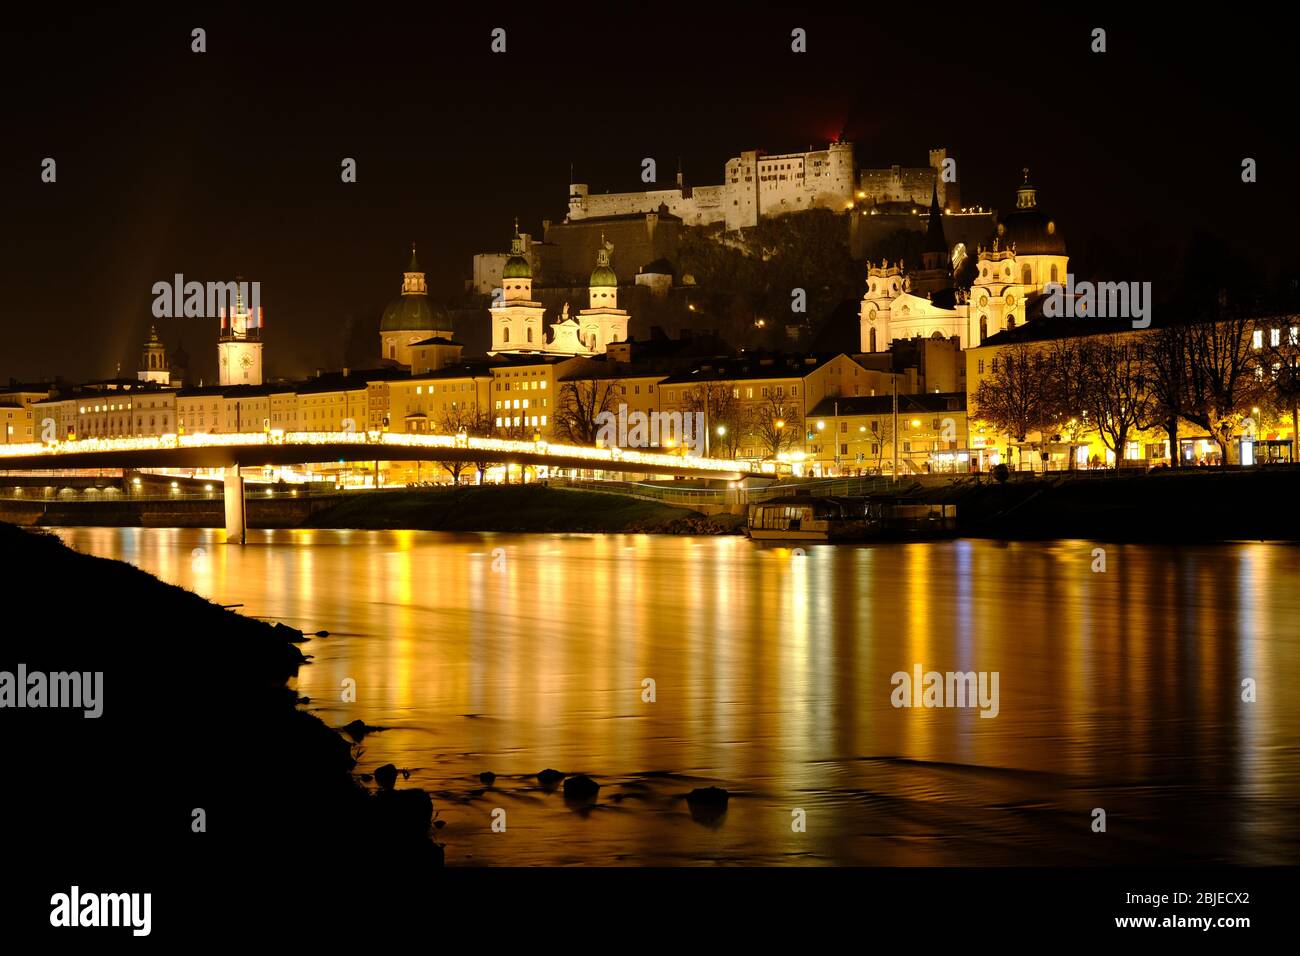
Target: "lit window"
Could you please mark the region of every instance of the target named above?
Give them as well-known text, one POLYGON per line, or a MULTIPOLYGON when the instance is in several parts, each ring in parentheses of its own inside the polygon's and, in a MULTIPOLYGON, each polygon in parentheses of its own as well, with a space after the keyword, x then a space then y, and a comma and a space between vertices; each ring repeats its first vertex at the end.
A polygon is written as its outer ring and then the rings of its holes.
POLYGON ((1262 330, 1254 330, 1252 337, 1253 348, 1258 349, 1262 348, 1263 340, 1263 334, 1262 330))

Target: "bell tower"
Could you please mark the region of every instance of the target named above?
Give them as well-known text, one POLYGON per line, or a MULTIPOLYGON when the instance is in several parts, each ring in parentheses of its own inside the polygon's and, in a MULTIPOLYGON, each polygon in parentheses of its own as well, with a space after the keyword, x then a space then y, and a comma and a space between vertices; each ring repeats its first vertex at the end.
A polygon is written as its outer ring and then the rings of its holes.
POLYGON ((219 362, 219 384, 223 386, 246 385, 261 385, 263 380, 261 332, 264 324, 261 305, 246 304, 244 300, 245 283, 238 279, 234 305, 221 307, 221 329, 218 342, 219 362))
POLYGON ((579 317, 579 339, 585 349, 596 354, 603 354, 609 344, 627 340, 629 313, 617 307, 617 276, 611 266, 612 243, 607 242, 602 234, 600 247, 598 251, 596 267, 590 277, 589 290, 589 300, 590 308, 581 310, 579 317))
POLYGON ((142 349, 140 368, 137 375, 139 381, 166 385, 170 384, 170 368, 168 364, 165 345, 158 337, 156 326, 151 326, 149 336, 142 349))
POLYGON ((510 256, 503 267, 501 296, 490 308, 492 324, 492 347, 488 353, 528 351, 541 351, 545 349, 543 320, 546 308, 539 302, 533 301, 531 266, 523 250, 523 241, 519 233, 517 218, 510 256))

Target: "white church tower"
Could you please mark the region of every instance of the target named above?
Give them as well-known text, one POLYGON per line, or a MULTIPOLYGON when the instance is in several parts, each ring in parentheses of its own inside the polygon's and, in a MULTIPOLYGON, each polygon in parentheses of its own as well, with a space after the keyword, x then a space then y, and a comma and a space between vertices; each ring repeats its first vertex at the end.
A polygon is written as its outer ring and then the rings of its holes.
POLYGON ((533 300, 531 267, 522 250, 522 242, 516 221, 510 256, 506 261, 503 271, 501 296, 490 308, 492 324, 492 345, 489 353, 529 351, 543 351, 545 347, 543 319, 546 309, 541 303, 533 300))
POLYGON ((263 326, 262 307, 258 305, 256 314, 242 302, 242 291, 238 291, 234 308, 227 313, 227 307, 221 307, 221 329, 218 343, 219 361, 219 384, 223 386, 246 385, 261 385, 263 381, 262 348, 261 333, 263 326))
POLYGON ((861 351, 866 353, 887 351, 893 338, 890 320, 892 303, 904 292, 905 284, 902 261, 893 263, 883 260, 878 264, 868 263, 868 274, 867 289, 860 306, 860 341, 861 351))
POLYGON ((612 244, 605 241, 603 233, 596 267, 591 276, 589 286, 589 308, 581 310, 579 315, 580 339, 585 348, 596 355, 605 353, 607 345, 627 340, 629 313, 617 307, 618 278, 611 266, 612 244))

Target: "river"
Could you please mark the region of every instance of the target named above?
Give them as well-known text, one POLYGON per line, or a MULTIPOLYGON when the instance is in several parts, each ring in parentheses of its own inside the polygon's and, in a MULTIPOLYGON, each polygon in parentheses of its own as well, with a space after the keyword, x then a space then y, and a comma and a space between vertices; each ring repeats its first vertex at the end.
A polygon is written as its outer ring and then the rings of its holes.
MULTIPOLYGON (((957 541, 765 550, 740 537, 523 535, 299 530, 251 531, 247 546, 227 546, 221 530, 74 528, 57 532, 72 548, 127 562, 247 614, 331 634, 302 645, 313 658, 296 682, 315 713, 335 727, 357 719, 386 729, 365 737, 359 772, 391 761, 433 794, 450 865, 693 864, 907 865, 1233 862, 1250 865, 1300 862, 1300 547, 1255 543, 1198 547, 957 541), (904 707, 893 675, 921 671, 996 673, 996 706, 904 707), (539 786, 533 775, 547 767, 588 774, 603 785, 595 806, 579 806, 539 786), (732 796, 722 815, 692 812, 683 795, 706 786, 725 787, 732 796), (484 770, 498 775, 490 789, 478 780, 484 770)), ((183 630, 145 618, 141 639, 186 639, 183 630)))

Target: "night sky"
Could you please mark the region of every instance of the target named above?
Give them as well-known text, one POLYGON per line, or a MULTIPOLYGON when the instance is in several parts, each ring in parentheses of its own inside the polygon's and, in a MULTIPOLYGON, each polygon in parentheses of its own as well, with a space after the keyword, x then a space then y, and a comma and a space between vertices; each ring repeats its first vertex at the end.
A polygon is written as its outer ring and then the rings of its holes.
MULTIPOLYGON (((8 20, 0 37, 0 281, 0 378, 101 377, 134 370, 138 345, 150 322, 151 285, 178 272, 197 280, 258 279, 267 316, 267 374, 292 377, 341 363, 350 322, 376 327, 384 304, 397 294, 413 240, 436 296, 456 294, 476 252, 506 249, 515 214, 526 232, 565 215, 569 163, 594 192, 638 188, 641 158, 657 158, 660 183, 670 183, 680 155, 688 183, 719 184, 725 159, 751 147, 776 152, 816 146, 841 133, 855 142, 860 166, 924 166, 928 147, 945 146, 957 160, 963 202, 1011 210, 1021 167, 1030 167, 1041 205, 1059 221, 1075 261, 1123 265, 1125 281, 1163 274, 1187 236, 1199 230, 1220 236, 1266 273, 1292 264, 1294 56, 1282 31, 1250 22, 1155 24, 1112 13, 1055 19, 1026 6, 944 17, 918 5, 896 20, 861 13, 832 18, 734 4, 732 20, 671 5, 546 6, 546 17, 508 13, 499 5, 408 4, 371 15, 367 5, 305 7, 296 13, 114 11, 8 20), (809 53, 790 53, 790 29, 808 30, 809 53), (1093 26, 1107 28, 1109 53, 1090 53, 1093 26), (1240 182, 1244 156, 1259 160, 1259 183, 1240 182), (358 184, 340 183, 342 158, 358 160, 358 184), (189 52, 194 26, 207 28, 208 53, 189 52), (506 28, 508 52, 491 54, 489 32, 506 28), (57 159, 57 184, 40 182, 41 159, 57 159)), ((196 377, 215 378, 215 323, 178 319, 159 322, 168 343, 184 342, 196 377)))

